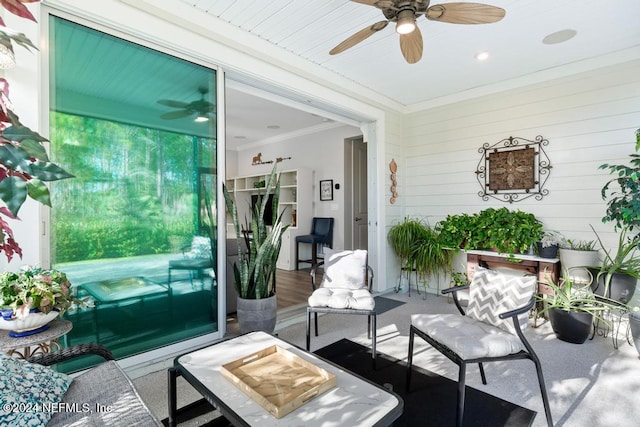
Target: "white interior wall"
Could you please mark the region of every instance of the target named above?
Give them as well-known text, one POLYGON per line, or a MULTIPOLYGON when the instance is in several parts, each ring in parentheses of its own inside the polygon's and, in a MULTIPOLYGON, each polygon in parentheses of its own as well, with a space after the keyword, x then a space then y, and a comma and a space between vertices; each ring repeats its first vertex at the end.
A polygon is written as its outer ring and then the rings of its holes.
MULTIPOLYGON (((615 247, 618 241, 612 225, 601 222, 607 204, 600 198, 600 190, 610 177, 608 173, 597 168, 603 163, 626 163, 635 148, 635 131, 640 125, 640 60, 600 69, 412 114, 406 118, 404 131, 403 162, 399 166, 399 181, 404 214, 424 218, 432 225, 449 214, 477 212, 488 207, 516 209, 533 213, 543 222, 546 228, 560 231, 568 238, 579 240, 595 240, 590 224, 595 228, 609 247, 615 247), (510 136, 534 139, 539 134, 550 141, 545 150, 553 167, 546 187, 550 193, 540 201, 531 198, 511 205, 494 199, 485 202, 477 195, 481 188, 475 174, 481 155, 478 150, 485 143, 493 144, 510 136)), ((388 214, 398 208, 390 208, 388 214)))
POLYGON ((314 216, 323 217, 334 217, 334 248, 344 248, 344 215, 346 202, 343 189, 344 177, 344 139, 359 135, 360 130, 352 126, 343 125, 317 133, 307 135, 276 143, 257 145, 237 152, 236 176, 243 176, 270 173, 273 164, 252 165, 252 159, 258 153, 262 153, 263 161, 273 160, 278 157, 291 157, 291 160, 285 160, 279 164, 278 170, 290 170, 304 168, 313 171, 313 188, 306 189, 312 193, 313 207, 312 211, 314 216), (333 179, 334 183, 342 184, 340 190, 334 190, 334 201, 319 201, 319 180, 333 179))

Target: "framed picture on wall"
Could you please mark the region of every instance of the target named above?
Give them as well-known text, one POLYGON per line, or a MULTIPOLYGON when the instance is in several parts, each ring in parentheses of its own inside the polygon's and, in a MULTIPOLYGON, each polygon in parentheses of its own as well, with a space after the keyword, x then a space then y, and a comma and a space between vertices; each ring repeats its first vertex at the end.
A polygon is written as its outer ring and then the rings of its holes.
POLYGON ((333 200, 333 180, 321 180, 320 183, 320 201, 329 201, 333 200))

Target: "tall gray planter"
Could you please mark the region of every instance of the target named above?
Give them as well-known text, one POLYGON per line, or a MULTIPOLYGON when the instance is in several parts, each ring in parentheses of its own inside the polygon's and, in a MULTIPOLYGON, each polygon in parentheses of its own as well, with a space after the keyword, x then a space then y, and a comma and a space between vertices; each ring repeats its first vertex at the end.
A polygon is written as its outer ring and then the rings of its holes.
POLYGON ((259 299, 249 299, 237 298, 237 316, 241 333, 246 333, 256 331, 263 331, 269 333, 273 333, 275 329, 277 314, 277 301, 274 294, 272 297, 259 299))

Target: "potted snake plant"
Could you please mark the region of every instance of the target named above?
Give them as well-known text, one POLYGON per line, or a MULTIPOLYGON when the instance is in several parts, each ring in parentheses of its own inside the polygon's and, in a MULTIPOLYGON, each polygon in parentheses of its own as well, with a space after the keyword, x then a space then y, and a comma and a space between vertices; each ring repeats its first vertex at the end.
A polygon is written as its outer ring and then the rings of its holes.
POLYGON ((236 201, 231 197, 225 185, 223 191, 227 210, 232 219, 238 247, 238 259, 233 264, 234 276, 234 285, 238 294, 237 315, 241 333, 261 330, 272 333, 275 328, 277 309, 275 280, 276 264, 281 247, 282 237, 289 225, 283 223, 283 211, 278 214, 269 228, 266 224, 263 216, 269 201, 268 192, 272 192, 272 212, 277 212, 280 189, 280 180, 276 173, 277 163, 273 168, 264 189, 259 190, 258 201, 252 208, 250 224, 246 224, 246 230, 241 230, 236 201), (242 250, 245 246, 248 250, 242 250))

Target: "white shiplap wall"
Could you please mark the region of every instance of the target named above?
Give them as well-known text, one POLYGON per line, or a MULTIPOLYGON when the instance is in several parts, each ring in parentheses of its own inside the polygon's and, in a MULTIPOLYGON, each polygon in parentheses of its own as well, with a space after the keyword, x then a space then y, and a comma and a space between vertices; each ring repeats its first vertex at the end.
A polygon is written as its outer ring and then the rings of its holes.
MULTIPOLYGON (((393 225, 393 219, 407 215, 425 218, 433 225, 448 214, 476 212, 488 207, 506 207, 534 213, 548 228, 560 231, 568 238, 594 240, 595 236, 588 225, 593 225, 609 247, 616 245, 617 237, 611 225, 600 222, 607 204, 600 198, 600 190, 609 177, 608 172, 597 169, 601 163, 624 163, 634 151, 636 129, 640 128, 640 61, 633 61, 617 66, 613 66, 411 114, 404 119, 402 154, 399 175, 402 212, 398 214, 398 206, 388 205, 388 226, 393 225), (550 193, 539 202, 532 198, 511 205, 492 199, 486 202, 478 196, 480 186, 474 173, 480 159, 479 149, 484 142, 492 144, 510 136, 534 139, 539 134, 551 142, 545 149, 553 167, 546 187, 550 193)), ((397 147, 389 146, 389 156, 395 155, 397 147)))

